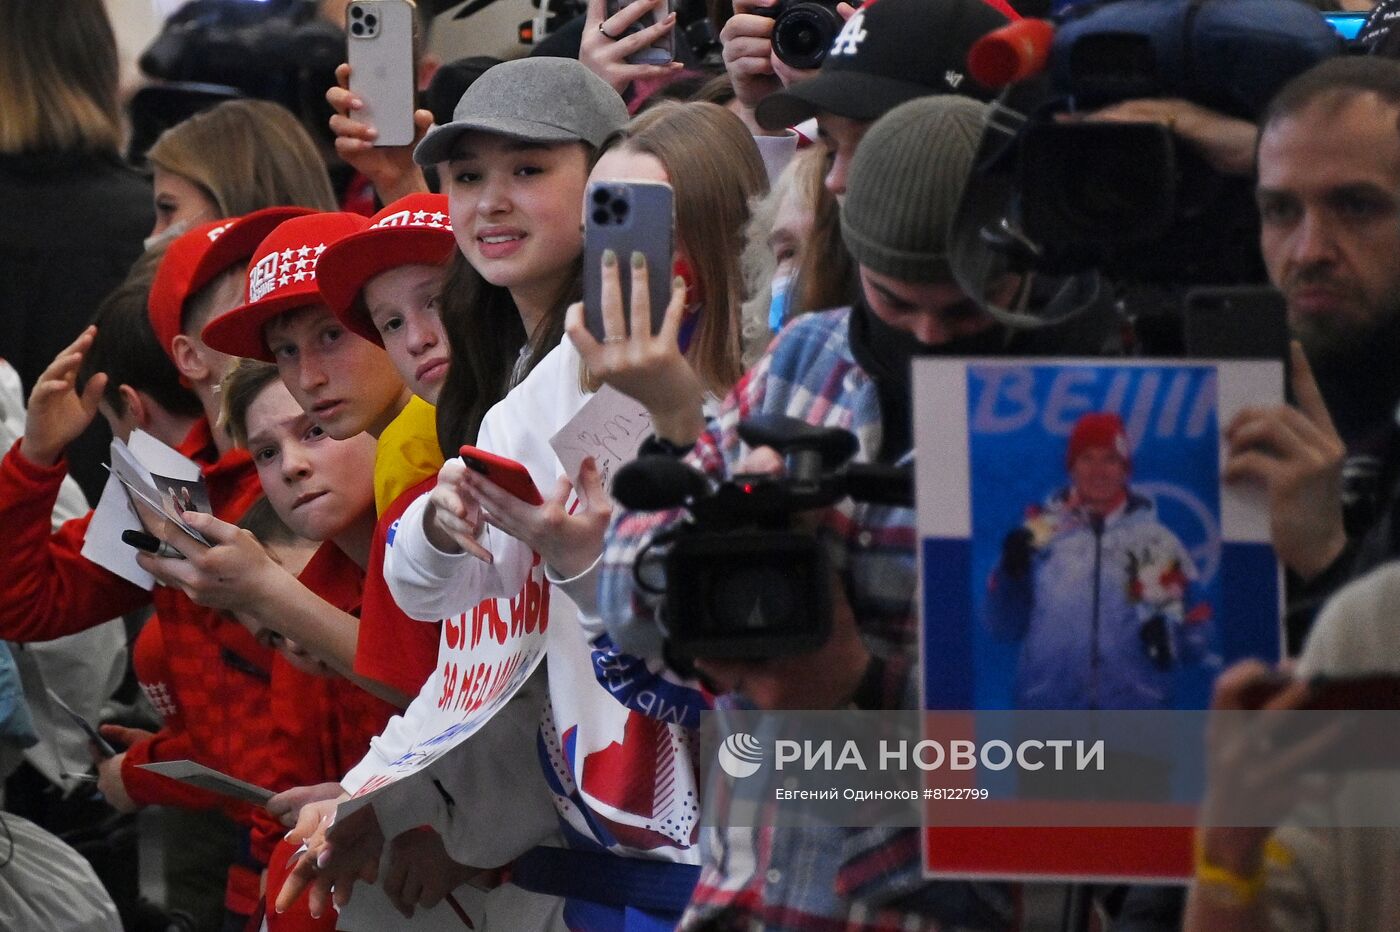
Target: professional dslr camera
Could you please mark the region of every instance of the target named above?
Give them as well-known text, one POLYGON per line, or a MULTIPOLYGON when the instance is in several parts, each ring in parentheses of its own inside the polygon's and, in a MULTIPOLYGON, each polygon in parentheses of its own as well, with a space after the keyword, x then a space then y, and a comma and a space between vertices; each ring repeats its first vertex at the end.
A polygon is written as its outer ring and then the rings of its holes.
POLYGON ((747 418, 739 427, 739 435, 750 447, 771 446, 786 459, 786 475, 739 475, 719 484, 671 456, 644 456, 618 471, 612 493, 625 507, 645 512, 684 507, 692 518, 657 536, 638 558, 633 574, 640 589, 665 598, 660 618, 668 662, 683 668, 694 658, 759 659, 806 653, 824 644, 831 632, 830 570, 824 548, 815 535, 796 526, 794 518, 800 512, 827 507, 843 499, 899 507, 913 507, 912 472, 907 468, 848 462, 858 448, 855 436, 840 428, 818 428, 789 417, 770 414, 747 418))
POLYGON ((782 0, 773 6, 754 10, 754 14, 775 18, 771 41, 777 58, 794 68, 811 70, 821 65, 845 23, 836 10, 838 0, 782 0))

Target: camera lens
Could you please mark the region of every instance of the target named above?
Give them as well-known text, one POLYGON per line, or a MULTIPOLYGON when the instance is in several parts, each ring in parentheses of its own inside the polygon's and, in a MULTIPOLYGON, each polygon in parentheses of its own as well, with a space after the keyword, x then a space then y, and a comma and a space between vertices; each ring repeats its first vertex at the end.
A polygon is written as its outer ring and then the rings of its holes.
POLYGON ((611 205, 612 212, 620 221, 628 214, 629 208, 627 201, 619 200, 611 205))
POLYGON ((716 626, 712 633, 755 634, 791 631, 798 622, 797 615, 805 602, 795 581, 775 571, 772 565, 761 563, 755 566, 732 568, 723 586, 717 586, 709 594, 710 603, 708 617, 716 626))
POLYGON ((377 16, 371 14, 364 16, 364 21, 367 27, 373 29, 377 24, 377 16))
POLYGON ((364 12, 362 8, 358 6, 352 6, 350 9, 350 16, 355 19, 359 19, 364 16, 364 12))
POLYGON ((780 60, 795 68, 809 69, 818 67, 826 56, 842 27, 842 21, 833 8, 819 3, 800 3, 782 12, 775 23, 772 41, 774 49, 780 60))
POLYGON ((363 36, 365 29, 363 24, 359 22, 351 23, 350 32, 355 36, 363 36))
POLYGON ((595 224, 600 226, 609 224, 611 220, 611 215, 607 210, 600 209, 593 212, 593 220, 595 224))
POLYGON ((601 206, 607 204, 610 198, 609 192, 605 189, 601 188, 596 188, 592 195, 594 203, 601 206))

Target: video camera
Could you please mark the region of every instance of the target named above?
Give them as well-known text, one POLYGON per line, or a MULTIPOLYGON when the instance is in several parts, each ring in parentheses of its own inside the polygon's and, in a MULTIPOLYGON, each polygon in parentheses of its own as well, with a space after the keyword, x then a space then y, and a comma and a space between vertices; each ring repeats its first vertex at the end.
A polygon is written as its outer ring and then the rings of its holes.
POLYGON ((830 567, 822 543, 794 519, 802 512, 827 507, 845 499, 894 507, 913 507, 912 474, 910 468, 848 462, 859 446, 853 433, 837 428, 819 428, 782 415, 768 414, 745 419, 738 434, 751 447, 770 446, 786 458, 786 475, 739 475, 719 484, 671 456, 644 456, 623 468, 616 476, 612 494, 626 507, 643 512, 685 507, 691 518, 658 535, 639 556, 633 573, 640 589, 664 597, 661 618, 667 660, 684 670, 693 658, 760 659, 805 653, 823 645, 831 633, 830 567))
POLYGON ((1009 87, 995 115, 967 189, 961 221, 971 252, 990 250, 1022 269, 1064 276, 1096 270, 1117 281, 1181 284, 1230 284, 1262 280, 1251 178, 1223 176, 1161 123, 1087 122, 1065 117, 1137 98, 1180 98, 1228 116, 1254 120, 1285 81, 1342 50, 1341 40, 1314 7, 1294 0, 1119 0, 1073 7, 1057 21, 1023 20, 983 37, 969 57, 969 72, 985 85, 1009 87))

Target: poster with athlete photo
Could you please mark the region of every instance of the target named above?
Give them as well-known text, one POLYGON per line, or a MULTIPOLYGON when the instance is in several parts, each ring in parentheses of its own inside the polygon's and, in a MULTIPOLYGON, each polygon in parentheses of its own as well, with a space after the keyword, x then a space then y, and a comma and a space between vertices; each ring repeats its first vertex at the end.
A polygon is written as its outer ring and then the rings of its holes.
MULTIPOLYGON (((1028 710, 1169 712, 1207 709, 1214 679, 1229 664, 1249 656, 1273 662, 1282 655, 1282 575, 1269 542, 1269 521, 1262 489, 1223 484, 1224 428, 1241 408, 1282 402, 1282 368, 1277 362, 949 360, 918 360, 914 368, 916 471, 922 600, 923 699, 926 710, 1028 710)), ((975 830, 931 827, 926 830, 926 868, 930 875, 1111 880, 1171 879, 1190 875, 1189 829, 1151 828, 1143 845, 1105 844, 1103 833, 1122 829, 999 828, 975 830)), ((1170 783, 1170 765, 1150 771, 1170 783)))

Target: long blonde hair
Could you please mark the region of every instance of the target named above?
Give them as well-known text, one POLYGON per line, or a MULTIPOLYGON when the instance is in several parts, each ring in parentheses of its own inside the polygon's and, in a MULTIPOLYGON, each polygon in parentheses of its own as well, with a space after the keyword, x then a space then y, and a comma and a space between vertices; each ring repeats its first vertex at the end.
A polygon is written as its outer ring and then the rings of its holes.
POLYGON ((84 150, 116 155, 122 137, 118 98, 119 64, 114 34, 102 0, 68 0, 61 4, 22 0, 0 0, 0 152, 12 153, 39 151, 84 150))
POLYGON ((311 138, 295 116, 278 104, 264 101, 238 100, 221 103, 166 130, 151 147, 146 157, 151 164, 196 184, 217 206, 217 217, 235 217, 269 206, 291 205, 329 211, 339 209, 322 159, 311 138))
POLYGON ((616 148, 652 155, 662 164, 673 185, 678 246, 684 246, 705 304, 688 354, 708 390, 723 397, 742 374, 739 314, 744 291, 739 261, 743 232, 749 218, 749 201, 767 190, 767 175, 751 135, 738 116, 715 104, 700 102, 660 102, 638 116, 602 146, 603 151, 616 148))

